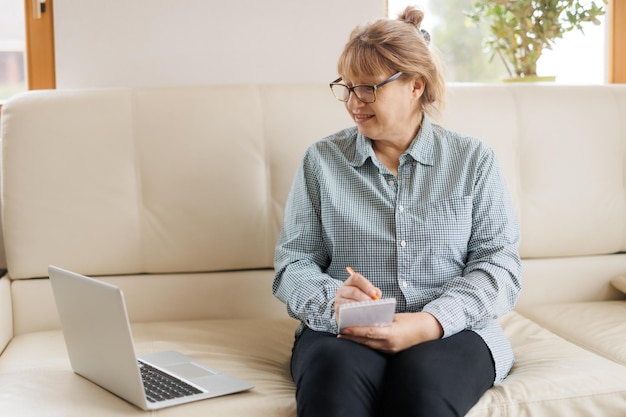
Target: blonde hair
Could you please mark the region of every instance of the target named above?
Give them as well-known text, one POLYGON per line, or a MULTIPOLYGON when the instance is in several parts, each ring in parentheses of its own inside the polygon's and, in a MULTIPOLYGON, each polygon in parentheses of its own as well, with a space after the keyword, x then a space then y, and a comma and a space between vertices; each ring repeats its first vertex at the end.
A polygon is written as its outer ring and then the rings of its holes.
POLYGON ((437 118, 443 106, 445 95, 445 81, 441 72, 441 65, 436 55, 429 48, 430 35, 420 27, 425 13, 416 7, 408 6, 395 20, 384 18, 357 26, 353 31, 338 61, 338 71, 342 77, 355 78, 362 76, 377 76, 401 71, 406 75, 423 78, 425 85, 425 90, 420 100, 423 111, 432 117, 437 118))

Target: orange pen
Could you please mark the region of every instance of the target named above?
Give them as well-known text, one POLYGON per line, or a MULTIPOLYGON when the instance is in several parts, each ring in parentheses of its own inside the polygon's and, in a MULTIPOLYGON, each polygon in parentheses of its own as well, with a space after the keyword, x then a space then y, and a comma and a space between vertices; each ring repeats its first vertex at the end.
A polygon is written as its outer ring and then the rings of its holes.
MULTIPOLYGON (((355 271, 350 266, 346 266, 346 268, 347 272, 351 275, 355 274, 355 271)), ((378 294, 377 293, 373 295, 370 297, 374 300, 378 300, 380 298, 378 294)))

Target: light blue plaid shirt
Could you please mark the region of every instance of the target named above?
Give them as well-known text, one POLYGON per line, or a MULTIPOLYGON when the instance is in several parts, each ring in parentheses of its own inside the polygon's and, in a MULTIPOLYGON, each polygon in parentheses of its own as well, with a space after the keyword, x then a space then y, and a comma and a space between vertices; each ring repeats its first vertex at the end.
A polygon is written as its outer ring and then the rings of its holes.
POLYGON ((425 115, 420 132, 401 158, 397 177, 376 159, 370 140, 351 127, 317 142, 307 150, 298 169, 286 204, 284 222, 276 248, 274 294, 287 305, 288 313, 313 330, 338 333, 334 313, 334 296, 348 275, 344 267, 351 266, 382 290, 383 297, 396 297, 398 312, 429 312, 440 321, 446 337, 470 328, 482 337, 491 350, 496 366, 496 382, 500 382, 508 373, 513 363, 512 350, 496 319, 514 307, 520 290, 521 264, 518 253, 519 229, 505 183, 493 151, 479 140, 452 132, 432 123, 425 115))

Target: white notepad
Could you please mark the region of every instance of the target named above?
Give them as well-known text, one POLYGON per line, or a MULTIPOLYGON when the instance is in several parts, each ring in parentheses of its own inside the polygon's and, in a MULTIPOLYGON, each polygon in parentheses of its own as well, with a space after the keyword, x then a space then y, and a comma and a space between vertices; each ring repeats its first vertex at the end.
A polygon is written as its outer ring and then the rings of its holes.
POLYGON ((396 302, 396 298, 385 298, 387 299, 374 300, 344 304, 339 307, 339 319, 338 324, 340 333, 345 327, 360 326, 386 326, 391 325, 395 312, 396 302))

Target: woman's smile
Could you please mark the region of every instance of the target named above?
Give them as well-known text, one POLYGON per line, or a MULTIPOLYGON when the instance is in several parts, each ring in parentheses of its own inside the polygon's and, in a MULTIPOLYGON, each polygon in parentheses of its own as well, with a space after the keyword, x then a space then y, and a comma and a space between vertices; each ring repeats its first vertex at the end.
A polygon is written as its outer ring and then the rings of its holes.
POLYGON ((354 113, 353 114, 353 118, 357 124, 361 124, 366 122, 374 118, 374 114, 354 113))

